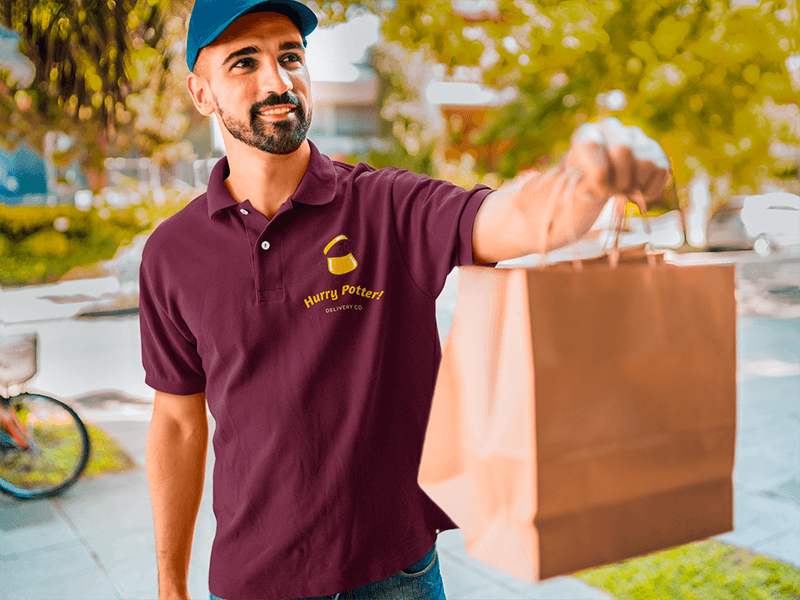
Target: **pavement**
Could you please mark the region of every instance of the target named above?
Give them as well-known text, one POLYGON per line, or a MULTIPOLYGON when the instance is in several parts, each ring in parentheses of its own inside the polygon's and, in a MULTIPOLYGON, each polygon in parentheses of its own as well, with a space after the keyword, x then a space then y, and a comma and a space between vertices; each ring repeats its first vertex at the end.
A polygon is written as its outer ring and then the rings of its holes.
MULTIPOLYGON (((30 388, 66 399, 85 419, 105 429, 136 460, 136 469, 95 479, 83 478, 58 498, 24 502, 0 495, 0 599, 26 600, 157 599, 155 552, 151 509, 144 466, 147 429, 152 407, 152 391, 144 385, 139 352, 138 321, 135 316, 87 319, 74 318, 120 290, 113 278, 103 278, 0 291, 0 314, 5 332, 33 328, 40 336, 40 371, 30 388)), ((738 422, 735 470, 734 531, 715 538, 800 567, 800 319, 799 260, 754 272, 751 260, 745 256, 739 266, 738 377, 738 422)), ((608 595, 570 576, 534 583, 523 581, 482 563, 468 555, 460 531, 448 531, 439 535, 441 571, 449 600, 485 599, 578 600, 609 599, 608 595)), ((190 591, 194 599, 208 598, 208 560, 216 524, 211 505, 213 450, 210 445, 204 494, 195 534, 189 578, 190 591)), ((455 303, 456 275, 452 275, 440 299, 436 316, 443 335, 447 334, 455 303)), ((682 259, 689 262, 736 260, 730 257, 699 255, 682 259)))

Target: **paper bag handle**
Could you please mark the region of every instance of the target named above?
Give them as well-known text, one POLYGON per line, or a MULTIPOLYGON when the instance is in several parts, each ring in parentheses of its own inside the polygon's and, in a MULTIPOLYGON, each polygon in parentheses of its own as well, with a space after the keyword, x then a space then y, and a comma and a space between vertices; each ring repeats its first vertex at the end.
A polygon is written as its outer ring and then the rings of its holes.
MULTIPOLYGON (((578 240, 575 230, 574 208, 575 202, 574 190, 583 177, 583 172, 577 165, 563 170, 559 175, 559 179, 552 188, 550 196, 545 207, 539 239, 539 254, 541 258, 536 268, 543 268, 546 263, 547 248, 553 225, 553 215, 562 190, 566 191, 566 195, 570 203, 569 207, 572 224, 571 236, 574 255, 572 262, 577 272, 583 270, 583 262, 578 252, 577 245, 578 240)), ((610 231, 614 232, 614 242, 612 248, 603 255, 608 255, 611 268, 616 268, 619 262, 620 249, 619 240, 627 219, 626 209, 629 198, 621 193, 610 198, 615 203, 612 217, 610 231)), ((656 261, 652 245, 652 230, 646 212, 646 205, 643 198, 639 196, 633 200, 642 212, 647 240, 645 246, 649 267, 655 267, 656 261)), ((555 177, 557 173, 553 170, 541 175, 542 181, 555 177)))

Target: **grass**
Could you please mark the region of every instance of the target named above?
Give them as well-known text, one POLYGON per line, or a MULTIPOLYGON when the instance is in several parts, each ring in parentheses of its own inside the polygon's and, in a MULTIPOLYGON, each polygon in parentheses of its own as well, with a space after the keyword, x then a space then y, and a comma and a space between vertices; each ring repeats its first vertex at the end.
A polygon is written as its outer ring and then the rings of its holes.
MULTIPOLYGON (((0 471, 5 479, 16 485, 27 487, 56 483, 74 464, 80 448, 71 423, 66 426, 60 423, 39 423, 33 426, 39 443, 46 449, 45 454, 31 461, 29 454, 22 454, 19 459, 9 466, 11 470, 5 471, 0 464, 0 471)), ((130 457, 111 437, 98 427, 86 423, 90 439, 90 452, 89 459, 81 477, 94 478, 112 472, 119 472, 134 468, 136 464, 130 457)))
POLYGON ((620 600, 800 600, 800 570, 788 564, 715 540, 705 540, 599 568, 577 572, 574 576, 593 586, 605 591, 620 600))
POLYGON ((90 457, 82 477, 93 478, 112 472, 120 472, 135 468, 136 464, 130 456, 106 433, 102 429, 87 423, 91 444, 90 457))

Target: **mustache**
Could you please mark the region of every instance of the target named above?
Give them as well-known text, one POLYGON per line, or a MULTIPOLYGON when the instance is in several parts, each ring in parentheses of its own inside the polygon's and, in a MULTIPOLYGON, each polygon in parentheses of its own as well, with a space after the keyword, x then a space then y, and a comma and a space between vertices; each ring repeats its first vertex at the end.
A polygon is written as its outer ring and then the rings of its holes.
POLYGON ((271 106, 284 105, 292 105, 302 110, 302 106, 298 98, 287 91, 280 95, 272 94, 267 98, 255 104, 251 108, 251 116, 255 117, 259 111, 271 106))

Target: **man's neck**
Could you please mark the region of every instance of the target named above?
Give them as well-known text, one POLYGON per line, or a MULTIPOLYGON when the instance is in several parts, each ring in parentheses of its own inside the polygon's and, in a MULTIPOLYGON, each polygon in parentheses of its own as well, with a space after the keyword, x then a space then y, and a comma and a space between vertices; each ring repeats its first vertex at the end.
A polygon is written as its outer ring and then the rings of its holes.
POLYGON ((310 161, 311 150, 307 139, 294 153, 283 155, 270 154, 243 144, 230 144, 227 150, 229 175, 225 182, 226 187, 233 198, 238 202, 249 200, 253 207, 271 220, 282 204, 295 192, 301 181, 310 161))

